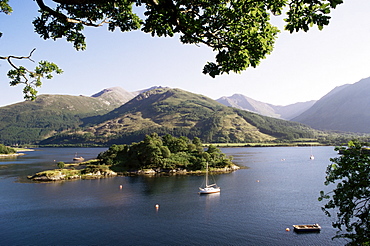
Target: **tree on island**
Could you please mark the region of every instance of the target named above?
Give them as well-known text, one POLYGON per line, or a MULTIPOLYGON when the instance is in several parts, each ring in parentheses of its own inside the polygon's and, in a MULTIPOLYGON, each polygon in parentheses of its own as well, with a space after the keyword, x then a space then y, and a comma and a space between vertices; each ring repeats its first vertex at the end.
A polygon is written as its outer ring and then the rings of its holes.
MULTIPOLYGON (((285 10, 285 29, 291 32, 302 30, 307 32, 311 26, 317 25, 320 30, 329 23, 331 9, 344 2, 341 0, 232 0, 226 1, 216 0, 212 1, 200 0, 189 1, 177 0, 55 0, 47 5, 43 0, 34 0, 39 8, 40 15, 33 21, 35 32, 45 39, 55 39, 63 38, 72 43, 76 50, 82 50, 86 48, 85 38, 83 31, 85 27, 98 27, 107 25, 109 31, 113 31, 117 28, 123 32, 136 30, 140 30, 153 36, 173 36, 177 34, 181 42, 185 44, 206 45, 216 52, 215 60, 206 63, 202 72, 213 77, 225 73, 234 72, 238 73, 250 67, 255 67, 272 51, 279 29, 270 23, 270 15, 281 16, 285 10), (145 7, 144 16, 139 16, 135 12, 139 12, 145 7)), ((13 68, 8 74, 12 85, 25 84, 24 92, 26 99, 35 99, 36 93, 35 87, 41 86, 41 78, 51 78, 53 72, 58 73, 63 72, 52 62, 40 62, 38 67, 33 71, 29 70, 22 66, 16 66, 11 60, 18 59, 31 59, 32 52, 27 56, 0 56, 0 59, 6 60, 13 68)), ((0 0, 0 12, 10 14, 12 9, 7 0, 0 0)))
POLYGON ((2 144, 0 144, 0 154, 12 154, 16 153, 16 150, 12 148, 6 146, 2 144))
POLYGON ((356 140, 348 142, 348 147, 336 147, 335 150, 340 152, 341 156, 330 159, 333 163, 327 167, 325 185, 336 184, 336 189, 327 193, 321 190, 319 200, 330 199, 323 207, 324 212, 330 217, 329 209, 334 209, 336 212, 336 221, 332 223, 334 228, 338 228, 339 230, 334 238, 346 238, 352 241, 347 245, 370 245, 370 150, 364 146, 369 146, 369 143, 363 143, 356 140))
POLYGON ((65 167, 65 163, 61 161, 62 162, 58 162, 57 165, 59 169, 63 169, 65 167))
POLYGON ((193 170, 204 170, 208 162, 210 168, 219 168, 230 167, 232 166, 231 157, 227 157, 222 151, 211 144, 206 151, 204 149, 200 140, 200 139, 196 137, 191 141, 187 138, 183 136, 178 138, 172 136, 168 134, 162 137, 158 136, 157 132, 150 135, 147 135, 143 141, 129 145, 113 145, 106 151, 99 154, 97 158, 104 164, 120 167, 125 170, 157 169, 166 170, 180 169, 193 170))

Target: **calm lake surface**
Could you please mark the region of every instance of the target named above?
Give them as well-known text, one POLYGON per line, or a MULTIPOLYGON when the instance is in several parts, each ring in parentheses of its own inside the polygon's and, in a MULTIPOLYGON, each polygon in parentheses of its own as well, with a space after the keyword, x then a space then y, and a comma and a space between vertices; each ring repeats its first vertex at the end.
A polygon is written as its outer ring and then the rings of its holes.
POLYGON ((311 147, 272 147, 270 148, 222 148, 223 153, 234 156, 235 164, 250 167, 232 173, 213 176, 221 189, 221 194, 200 195, 196 192, 203 181, 204 176, 138 177, 119 177, 96 180, 85 180, 50 183, 24 183, 26 176, 42 170, 55 168, 55 163, 59 161, 70 162, 75 154, 87 158, 94 158, 105 148, 42 148, 17 158, 0 160, 0 241, 2 245, 326 245, 344 245, 346 241, 331 238, 335 235, 335 231, 331 226, 332 219, 325 216, 321 209, 322 204, 317 200, 320 190, 329 190, 324 184, 326 167, 330 164, 329 158, 337 156, 334 147, 312 147, 315 160, 310 160, 311 147), (292 224, 318 223, 323 227, 320 233, 296 234, 293 230, 292 224))

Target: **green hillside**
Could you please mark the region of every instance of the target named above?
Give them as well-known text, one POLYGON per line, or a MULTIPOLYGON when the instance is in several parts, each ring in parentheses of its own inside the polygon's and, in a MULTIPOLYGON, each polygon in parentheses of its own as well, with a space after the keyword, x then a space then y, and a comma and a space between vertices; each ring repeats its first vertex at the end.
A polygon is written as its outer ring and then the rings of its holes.
POLYGON ((301 124, 262 116, 249 112, 228 107, 202 95, 195 94, 178 89, 158 88, 153 90, 142 93, 124 105, 102 116, 84 118, 85 127, 68 131, 63 131, 40 143, 45 144, 73 144, 82 143, 121 144, 140 140, 147 134, 156 132, 160 135, 169 134, 176 136, 185 136, 191 138, 198 137, 205 142, 267 142, 277 140, 314 137, 314 130, 301 124))
POLYGON ((0 143, 8 145, 21 144, 36 144, 41 140, 63 131, 78 128, 82 123, 82 118, 90 117, 98 115, 103 115, 118 106, 116 104, 97 98, 81 96, 55 95, 41 95, 34 101, 27 101, 3 107, 0 108, 0 143))

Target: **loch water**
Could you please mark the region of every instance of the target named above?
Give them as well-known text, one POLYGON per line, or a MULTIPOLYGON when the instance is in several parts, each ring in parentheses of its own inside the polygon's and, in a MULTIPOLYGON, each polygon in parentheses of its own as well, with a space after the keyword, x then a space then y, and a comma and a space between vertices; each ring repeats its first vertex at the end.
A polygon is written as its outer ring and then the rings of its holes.
POLYGON ((331 189, 324 185, 326 167, 330 164, 330 158, 338 156, 333 147, 267 147, 263 148, 222 148, 223 152, 234 157, 234 161, 237 165, 248 167, 228 174, 214 175, 214 179, 221 188, 221 194, 199 195, 197 191, 205 176, 117 177, 103 179, 45 183, 33 183, 26 180, 26 176, 42 170, 55 168, 55 163, 59 161, 70 162, 75 154, 88 158, 95 158, 105 148, 41 148, 16 158, 0 159, 0 241, 2 245, 326 245, 344 245, 347 241, 340 239, 331 240, 336 231, 331 226, 333 218, 329 218, 320 210, 324 203, 317 200, 320 191, 331 189), (319 223, 322 227, 321 232, 299 234, 293 231, 292 224, 319 223), (316 156, 314 160, 309 159, 311 152, 316 156))

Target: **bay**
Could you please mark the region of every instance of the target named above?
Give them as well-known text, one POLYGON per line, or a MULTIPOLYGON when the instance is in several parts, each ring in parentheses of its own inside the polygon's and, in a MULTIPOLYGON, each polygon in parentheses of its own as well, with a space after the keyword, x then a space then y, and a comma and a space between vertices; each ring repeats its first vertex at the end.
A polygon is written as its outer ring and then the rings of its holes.
POLYGON ((121 177, 93 180, 84 180, 49 183, 24 183, 26 176, 42 170, 55 168, 55 163, 59 161, 70 162, 76 153, 86 158, 93 158, 105 148, 42 148, 13 159, 0 159, 0 237, 2 245, 344 245, 346 241, 331 238, 335 235, 335 231, 331 226, 332 219, 325 216, 321 209, 322 203, 317 200, 320 190, 330 190, 324 184, 326 167, 330 164, 329 158, 337 156, 333 147, 312 147, 315 160, 310 160, 311 147, 270 147, 268 148, 222 148, 223 153, 234 156, 234 163, 249 168, 230 173, 213 176, 221 189, 221 194, 200 195, 196 192, 203 181, 204 176, 136 177, 121 177), (292 224, 320 223, 323 230, 319 233, 298 234, 293 231, 292 224))

